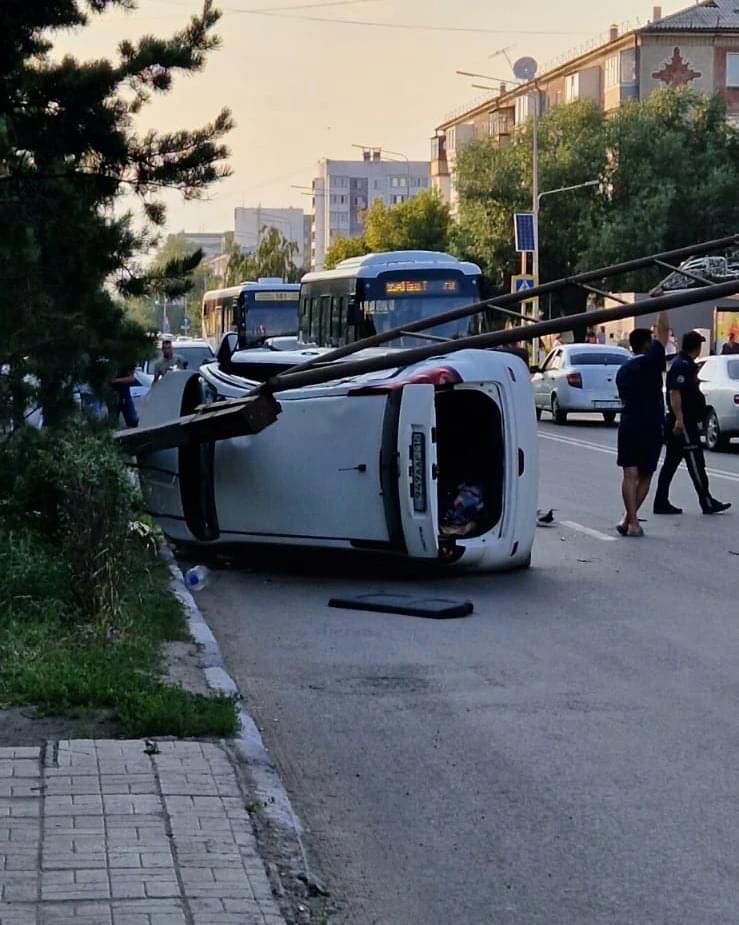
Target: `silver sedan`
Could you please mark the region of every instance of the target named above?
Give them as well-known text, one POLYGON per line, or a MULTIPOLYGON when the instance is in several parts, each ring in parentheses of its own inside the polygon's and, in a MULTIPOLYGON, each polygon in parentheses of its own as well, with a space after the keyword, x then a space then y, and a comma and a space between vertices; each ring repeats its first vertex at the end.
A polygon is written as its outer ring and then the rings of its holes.
POLYGON ((739 356, 710 356, 699 366, 699 379, 702 391, 706 400, 707 408, 705 428, 705 438, 708 449, 716 451, 728 450, 731 437, 739 437, 739 356))

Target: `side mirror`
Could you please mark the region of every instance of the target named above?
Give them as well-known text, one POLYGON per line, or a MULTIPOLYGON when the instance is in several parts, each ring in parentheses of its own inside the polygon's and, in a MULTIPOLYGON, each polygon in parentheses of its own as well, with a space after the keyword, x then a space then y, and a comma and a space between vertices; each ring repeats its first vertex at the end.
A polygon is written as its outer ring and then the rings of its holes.
POLYGON ((540 366, 536 365, 530 365, 529 368, 530 373, 533 374, 541 372, 540 366))

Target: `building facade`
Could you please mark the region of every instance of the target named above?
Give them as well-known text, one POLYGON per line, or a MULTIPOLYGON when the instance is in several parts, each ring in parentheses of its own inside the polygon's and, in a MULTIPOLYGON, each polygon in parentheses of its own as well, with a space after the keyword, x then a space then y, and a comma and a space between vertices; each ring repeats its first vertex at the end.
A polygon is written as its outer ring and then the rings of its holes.
POLYGON ((313 183, 313 222, 311 248, 311 269, 322 270, 326 251, 337 237, 359 237, 364 229, 363 214, 378 198, 389 206, 401 203, 430 187, 430 165, 428 161, 384 160, 380 150, 365 151, 363 160, 321 160, 318 166, 318 174, 313 183))
POLYGON ((182 234, 186 242, 203 251, 205 259, 218 256, 224 253, 225 249, 225 233, 191 232, 183 232, 182 234))
POLYGON ((451 116, 438 126, 431 142, 431 183, 455 209, 457 205, 456 162, 458 151, 471 139, 490 138, 496 144, 505 144, 519 125, 531 117, 536 105, 541 114, 556 106, 580 100, 592 100, 609 112, 626 102, 646 99, 657 88, 687 86, 706 93, 720 92, 726 100, 730 120, 739 122, 739 2, 735 0, 705 0, 678 13, 663 18, 660 7, 653 7, 651 20, 645 25, 622 33, 617 26, 611 26, 606 39, 594 47, 546 71, 530 82, 513 87, 501 84, 496 93, 472 107, 451 116))
POLYGON ((256 250, 265 228, 274 227, 289 241, 297 245, 297 252, 294 261, 297 267, 307 266, 307 260, 310 253, 310 217, 306 216, 302 209, 294 208, 269 208, 260 206, 250 208, 234 208, 234 243, 238 245, 243 253, 249 253, 256 250))

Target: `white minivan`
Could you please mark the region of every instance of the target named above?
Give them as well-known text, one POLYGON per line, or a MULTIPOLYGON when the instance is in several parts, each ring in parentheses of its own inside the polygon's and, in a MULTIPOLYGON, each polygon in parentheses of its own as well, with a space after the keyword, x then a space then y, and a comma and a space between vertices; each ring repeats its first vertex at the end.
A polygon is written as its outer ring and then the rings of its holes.
MULTIPOLYGON (((479 569, 504 570, 529 565, 536 523, 538 468, 536 427, 528 370, 517 356, 496 351, 464 350, 402 368, 279 393, 280 412, 276 421, 258 434, 148 453, 139 458, 140 476, 147 506, 170 538, 184 544, 270 544, 370 551, 479 569)), ((236 353, 226 373, 215 362, 196 372, 172 372, 153 389, 142 408, 141 425, 158 424, 190 413, 203 401, 243 397, 256 385, 238 375, 239 357, 236 353)))

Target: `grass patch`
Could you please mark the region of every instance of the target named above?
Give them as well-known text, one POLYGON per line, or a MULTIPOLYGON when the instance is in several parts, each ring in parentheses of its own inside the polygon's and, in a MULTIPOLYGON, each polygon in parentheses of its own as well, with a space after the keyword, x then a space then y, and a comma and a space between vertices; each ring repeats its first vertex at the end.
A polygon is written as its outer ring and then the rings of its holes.
POLYGON ((188 639, 185 619, 179 603, 168 589, 168 571, 149 549, 137 549, 136 580, 122 593, 119 619, 114 627, 75 620, 75 601, 65 585, 65 565, 31 533, 0 534, 0 571, 7 579, 0 603, 0 705, 34 705, 41 715, 74 715, 81 709, 107 709, 126 737, 166 735, 182 736, 233 736, 237 727, 237 708, 232 697, 196 695, 161 681, 161 651, 164 641, 188 639))

